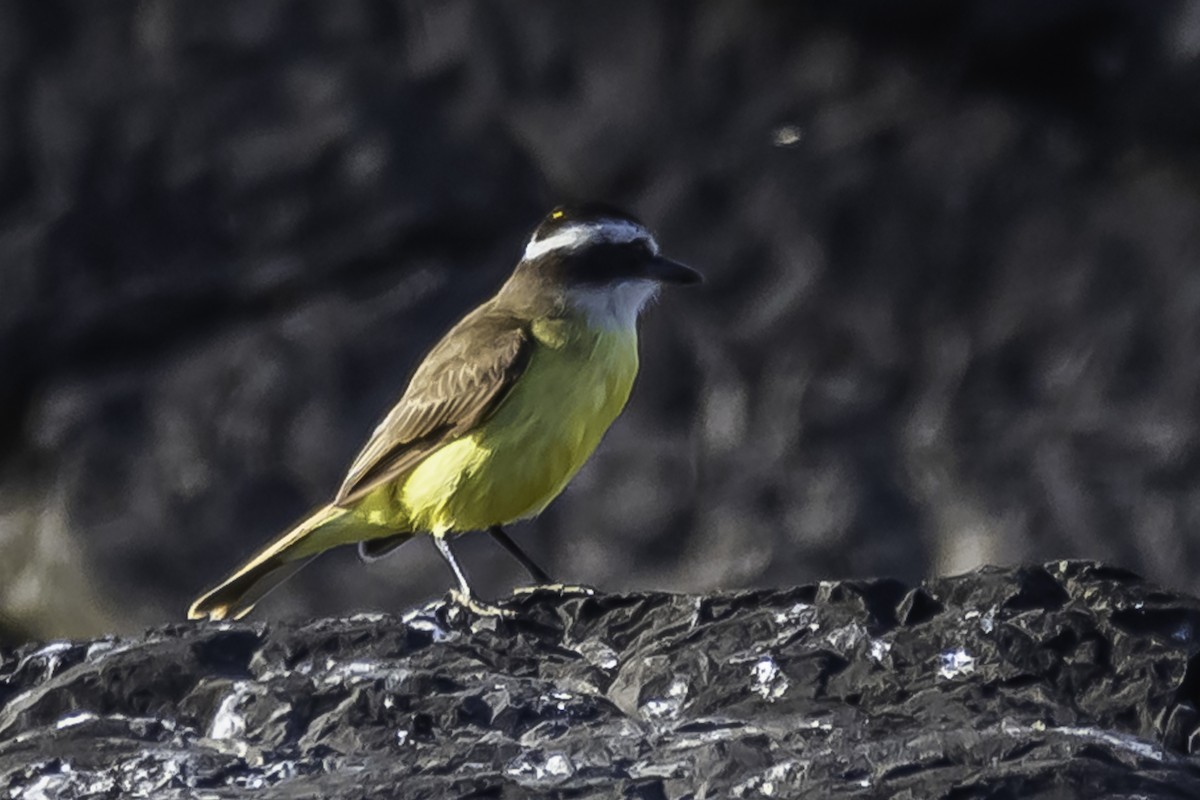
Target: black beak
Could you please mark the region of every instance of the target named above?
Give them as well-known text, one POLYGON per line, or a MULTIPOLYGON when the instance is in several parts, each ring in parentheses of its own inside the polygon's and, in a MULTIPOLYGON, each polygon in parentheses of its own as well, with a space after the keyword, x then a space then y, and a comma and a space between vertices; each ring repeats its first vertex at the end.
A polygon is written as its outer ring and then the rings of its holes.
POLYGON ((695 284, 703 282, 703 276, 698 271, 677 262, 655 255, 648 263, 647 268, 648 277, 661 282, 680 285, 695 284))

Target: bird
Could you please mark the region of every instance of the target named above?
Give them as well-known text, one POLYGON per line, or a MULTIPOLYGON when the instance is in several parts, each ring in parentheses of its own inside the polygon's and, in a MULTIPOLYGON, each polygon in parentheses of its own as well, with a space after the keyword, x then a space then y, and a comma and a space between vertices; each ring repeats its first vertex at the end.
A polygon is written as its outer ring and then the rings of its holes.
POLYGON ((399 401, 381 421, 355 459, 333 499, 278 536, 191 605, 189 619, 241 619, 264 596, 322 552, 355 543, 363 560, 380 558, 411 538, 428 534, 458 581, 451 599, 481 614, 504 614, 500 608, 477 598, 450 547, 450 539, 471 531, 485 531, 519 561, 539 585, 553 582, 509 537, 504 527, 539 514, 558 496, 591 455, 628 400, 639 366, 637 324, 641 312, 665 284, 695 284, 704 280, 698 271, 662 256, 656 238, 636 216, 602 202, 558 205, 535 227, 514 270, 495 295, 465 315, 429 351, 414 372, 399 401))

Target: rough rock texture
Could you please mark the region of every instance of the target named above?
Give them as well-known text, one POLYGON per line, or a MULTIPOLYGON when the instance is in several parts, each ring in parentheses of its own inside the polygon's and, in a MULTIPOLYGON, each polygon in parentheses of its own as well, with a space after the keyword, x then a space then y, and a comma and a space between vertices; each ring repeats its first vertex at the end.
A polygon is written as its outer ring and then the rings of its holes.
POLYGON ((255 797, 455 797, 692 798, 714 797, 1003 798, 1195 798, 1200 789, 1200 700, 1200 601, 1159 591, 1128 572, 1091 563, 1063 562, 934 580, 912 589, 894 580, 844 582, 701 597, 653 593, 564 598, 542 592, 513 600, 513 620, 481 619, 436 602, 399 616, 363 615, 299 625, 176 625, 136 638, 31 646, 6 655, 0 667, 0 787, 13 797, 242 797, 252 787, 255 797))
MULTIPOLYGON (((1196 145, 1200 132, 1200 19, 1195 3, 1137 0, 813 0, 807 3, 366 1, 0 2, 0 611, 41 637, 136 631, 177 618, 196 592, 335 489, 349 459, 400 390, 417 354, 508 271, 529 226, 560 197, 601 197, 632 207, 657 228, 666 249, 709 274, 707 290, 669 295, 645 320, 644 380, 596 459, 546 516, 516 534, 562 578, 626 591, 651 587, 696 592, 854 575, 919 576, 1074 555, 1120 563, 1173 587, 1200 590, 1200 416, 1200 270, 1196 145)), ((337 555, 298 577, 261 609, 274 618, 405 607, 446 590, 432 548, 415 545, 366 571, 337 555)), ((487 591, 502 592, 519 574, 486 540, 469 540, 463 556, 487 591)))

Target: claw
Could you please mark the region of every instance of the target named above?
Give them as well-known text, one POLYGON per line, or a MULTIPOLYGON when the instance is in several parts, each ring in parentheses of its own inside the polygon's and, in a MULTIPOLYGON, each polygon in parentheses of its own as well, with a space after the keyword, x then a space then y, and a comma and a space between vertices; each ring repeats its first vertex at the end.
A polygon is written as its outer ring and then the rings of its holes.
POLYGON ((563 597, 575 596, 590 597, 596 595, 597 591, 591 587, 580 585, 558 584, 537 584, 517 587, 513 589, 512 596, 531 595, 544 592, 563 597))
POLYGON ((515 611, 477 600, 457 589, 451 589, 449 595, 452 602, 480 616, 493 617, 512 618, 516 616, 515 611))

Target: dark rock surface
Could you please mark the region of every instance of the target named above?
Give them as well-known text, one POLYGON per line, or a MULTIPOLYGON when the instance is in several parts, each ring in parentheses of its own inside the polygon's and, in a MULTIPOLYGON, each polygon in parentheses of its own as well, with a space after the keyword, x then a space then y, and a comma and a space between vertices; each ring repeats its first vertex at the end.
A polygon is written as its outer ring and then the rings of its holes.
MULTIPOLYGON (((223 0, 196 2, 0 2, 0 612, 40 637, 133 632, 178 618, 194 594, 334 490, 349 459, 401 389, 415 359, 448 324, 502 280, 532 223, 560 198, 599 197, 633 208, 655 227, 668 251, 707 272, 707 290, 667 297, 645 320, 644 379, 595 460, 545 516, 515 534, 558 576, 615 590, 709 591, 837 576, 952 574, 979 565, 1086 556, 1126 565, 1168 586, 1200 592, 1200 417, 1200 290, 1196 140, 1200 130, 1200 19, 1194 3, 1138 0, 871 0, 527 3, 223 0)), ((271 619, 405 607, 446 590, 432 547, 416 546, 366 570, 339 554, 298 576, 261 609, 271 619)), ((486 541, 464 540, 464 560, 487 591, 502 592, 520 573, 486 541)))
POLYGON ((0 661, 0 789, 12 797, 183 796, 288 798, 395 797, 409 798, 549 796, 583 798, 821 797, 974 798, 1195 798, 1200 791, 1200 687, 1200 602, 1161 591, 1124 571, 1091 563, 1063 562, 1015 569, 987 569, 910 588, 894 580, 856 581, 698 597, 654 593, 565 598, 543 593, 513 599, 514 620, 481 619, 435 602, 402 616, 364 615, 293 625, 175 625, 139 637, 25 647, 0 661))

